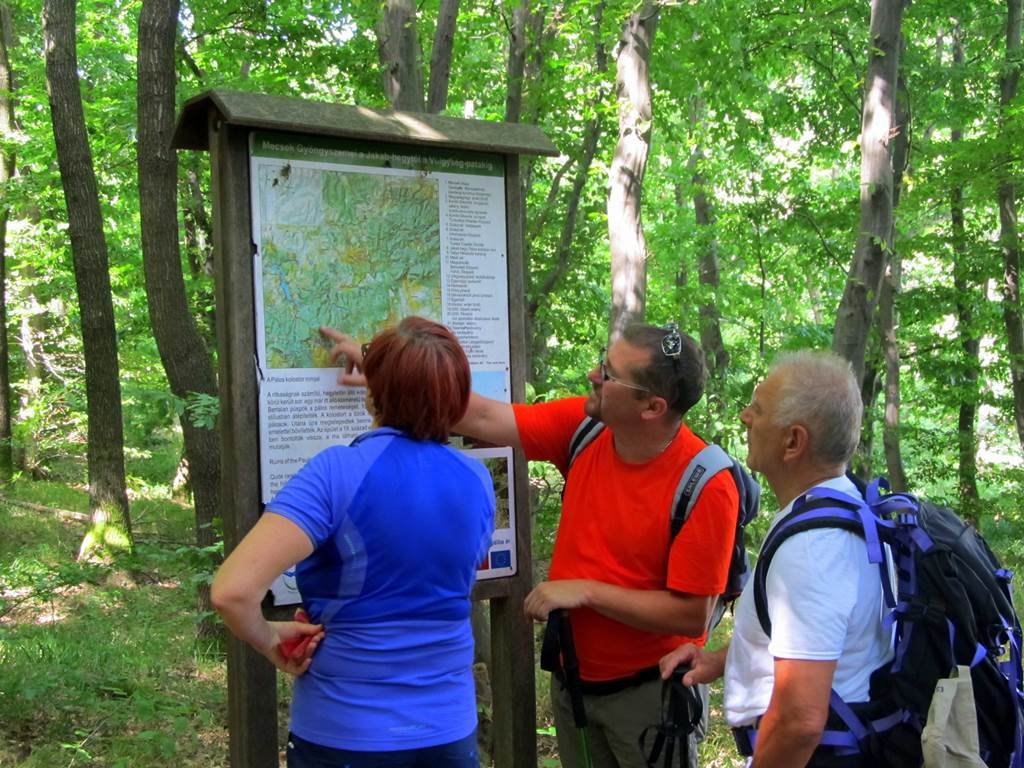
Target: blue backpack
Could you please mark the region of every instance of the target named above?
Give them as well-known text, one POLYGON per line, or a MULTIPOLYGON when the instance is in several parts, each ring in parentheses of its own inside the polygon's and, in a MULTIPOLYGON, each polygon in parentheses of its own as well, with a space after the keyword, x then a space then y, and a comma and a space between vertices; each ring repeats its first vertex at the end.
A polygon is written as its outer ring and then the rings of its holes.
POLYGON ((767 535, 755 569, 753 592, 759 623, 770 637, 771 625, 766 597, 766 577, 776 550, 788 537, 813 528, 835 527, 851 531, 865 538, 870 562, 878 563, 888 611, 887 622, 894 624, 894 659, 871 674, 870 702, 846 704, 833 690, 829 718, 821 744, 844 754, 863 754, 866 764, 883 768, 911 768, 922 764, 921 736, 937 681, 949 677, 959 664, 970 667, 976 704, 981 758, 989 768, 1024 767, 1024 693, 1021 668, 1021 626, 1013 607, 1010 588, 1011 573, 1003 568, 979 533, 951 511, 904 493, 888 493, 888 483, 880 477, 863 488, 863 500, 823 488, 815 489, 813 497, 798 497, 789 513, 767 535), (897 591, 893 595, 883 549, 888 544, 896 571, 897 591))

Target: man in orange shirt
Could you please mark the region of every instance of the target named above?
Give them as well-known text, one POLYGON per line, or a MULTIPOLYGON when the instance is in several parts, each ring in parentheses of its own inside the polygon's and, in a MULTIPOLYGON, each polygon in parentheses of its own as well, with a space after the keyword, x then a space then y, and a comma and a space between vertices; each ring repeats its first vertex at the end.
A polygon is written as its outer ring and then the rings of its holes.
MULTIPOLYGON (((639 324, 628 327, 589 374, 590 395, 534 405, 511 405, 472 394, 467 413, 453 431, 491 443, 522 448, 528 459, 552 461, 566 476, 562 513, 547 582, 540 582, 525 599, 525 612, 541 622, 555 609, 568 609, 579 659, 592 761, 596 768, 647 768, 638 744, 642 730, 661 721, 661 685, 657 661, 684 641, 703 645, 717 596, 725 589, 738 513, 738 493, 729 472, 719 472, 706 484, 679 534, 670 542, 670 514, 679 480, 688 463, 706 444, 685 425, 684 414, 702 397, 706 373, 699 345, 671 325, 666 328, 639 324), (576 457, 569 472, 569 443, 585 416, 601 419, 606 428, 576 457)), ((553 678, 551 688, 561 762, 567 768, 581 767, 570 703, 561 683, 553 678)), ((357 368, 360 361, 358 345, 349 337, 324 329, 336 342, 332 356, 346 355, 357 368)))

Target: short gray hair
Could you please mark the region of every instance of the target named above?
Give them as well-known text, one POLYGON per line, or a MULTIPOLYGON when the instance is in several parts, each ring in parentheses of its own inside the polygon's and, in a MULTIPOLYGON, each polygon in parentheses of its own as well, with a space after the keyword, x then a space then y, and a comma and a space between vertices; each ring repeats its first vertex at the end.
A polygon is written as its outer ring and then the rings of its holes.
POLYGON ((808 350, 782 353, 773 363, 768 374, 782 374, 774 411, 774 422, 781 427, 799 423, 807 427, 810 437, 810 457, 831 466, 847 465, 854 454, 859 441, 863 406, 859 387, 848 361, 831 352, 808 350))

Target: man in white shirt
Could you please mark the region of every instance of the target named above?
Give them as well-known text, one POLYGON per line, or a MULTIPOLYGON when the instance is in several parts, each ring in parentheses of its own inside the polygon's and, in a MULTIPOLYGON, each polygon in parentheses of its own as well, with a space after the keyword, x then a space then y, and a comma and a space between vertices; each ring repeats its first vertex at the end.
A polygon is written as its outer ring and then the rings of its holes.
MULTIPOLYGON (((878 567, 869 562, 864 540, 853 533, 836 529, 815 529, 795 534, 778 547, 767 574, 766 595, 772 635, 764 634, 755 610, 752 578, 737 603, 731 645, 713 653, 685 644, 661 660, 663 677, 682 662, 693 666, 683 679, 689 685, 725 677, 724 701, 727 723, 747 738, 755 733, 751 765, 757 768, 864 765, 859 756, 838 756, 833 748, 819 745, 828 717, 832 689, 848 703, 868 701, 870 674, 892 656, 890 634, 882 624, 883 597, 878 567)), ((859 389, 848 362, 830 353, 803 351, 780 356, 740 416, 747 429, 749 467, 762 473, 781 506, 773 526, 789 512, 794 500, 821 487, 857 496, 857 489, 844 475, 859 440, 862 405, 859 389)))

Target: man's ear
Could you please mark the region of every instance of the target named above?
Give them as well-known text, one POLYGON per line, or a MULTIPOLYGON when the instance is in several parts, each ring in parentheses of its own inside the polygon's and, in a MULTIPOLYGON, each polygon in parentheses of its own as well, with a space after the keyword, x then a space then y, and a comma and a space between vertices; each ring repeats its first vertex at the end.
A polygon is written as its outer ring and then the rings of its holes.
POLYGON ((809 448, 809 433, 807 429, 804 425, 798 423, 790 426, 785 430, 783 437, 783 461, 792 461, 806 455, 809 448))
POLYGON ((668 412, 669 408, 667 400, 659 396, 654 395, 648 398, 648 404, 642 412, 642 418, 649 419, 660 419, 668 412))

